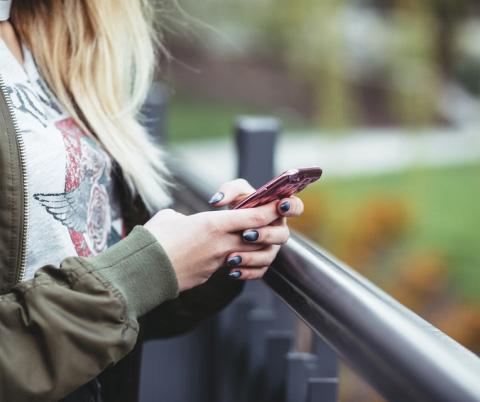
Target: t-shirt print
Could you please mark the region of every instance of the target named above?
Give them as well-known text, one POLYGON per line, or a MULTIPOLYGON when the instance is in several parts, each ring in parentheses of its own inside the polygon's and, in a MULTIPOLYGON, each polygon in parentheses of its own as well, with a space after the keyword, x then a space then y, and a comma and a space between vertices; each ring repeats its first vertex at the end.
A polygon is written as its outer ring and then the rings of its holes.
POLYGON ((69 118, 56 123, 56 127, 61 131, 67 154, 66 163, 65 191, 61 193, 46 194, 38 193, 33 195, 34 199, 41 203, 52 217, 68 228, 74 246, 79 256, 90 256, 98 254, 125 236, 120 210, 112 210, 116 207, 109 201, 112 191, 111 168, 111 161, 107 154, 90 138, 85 135, 73 119, 69 118))

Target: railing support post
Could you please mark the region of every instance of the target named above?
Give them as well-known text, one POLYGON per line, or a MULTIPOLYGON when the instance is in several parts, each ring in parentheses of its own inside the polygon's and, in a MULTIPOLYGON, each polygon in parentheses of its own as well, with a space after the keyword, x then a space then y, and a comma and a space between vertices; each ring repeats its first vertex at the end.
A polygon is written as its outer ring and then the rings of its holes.
POLYGON ((275 145, 280 129, 280 124, 278 120, 272 117, 260 117, 242 116, 237 119, 235 127, 238 156, 238 176, 247 180, 255 187, 259 187, 274 177, 274 165, 275 145))
POLYGON ((266 370, 264 402, 276 402, 285 400, 285 381, 287 369, 287 363, 285 357, 290 350, 293 342, 293 331, 270 331, 267 333, 266 346, 266 370))
POLYGON ((286 385, 286 402, 306 402, 308 391, 307 384, 309 379, 317 377, 317 365, 318 357, 312 354, 306 353, 298 353, 292 352, 287 354, 286 358, 287 362, 286 385))
MULTIPOLYGON (((292 337, 278 339, 272 343, 265 339, 268 326, 274 327, 275 319, 283 322, 279 329, 285 330, 285 324, 293 325, 292 319, 286 319, 279 305, 280 301, 273 297, 272 293, 267 290, 263 282, 248 283, 242 298, 253 298, 257 300, 250 315, 251 348, 249 355, 249 372, 257 381, 247 381, 244 386, 248 391, 242 401, 254 397, 269 401, 273 397, 277 400, 296 401, 307 401, 307 395, 315 395, 322 393, 329 398, 322 401, 335 402, 329 395, 336 395, 338 361, 334 358, 323 359, 323 352, 319 360, 313 349, 313 334, 307 326, 303 332, 297 329, 296 352, 309 352, 289 354, 285 361, 285 357, 292 347, 292 337), (270 359, 276 360, 275 375, 270 376, 269 372, 272 367, 270 359), (309 350, 299 350, 298 342, 305 343, 304 347, 309 350), (279 374, 288 380, 286 389, 285 381, 279 382, 279 374), (315 379, 311 386, 306 385, 308 379, 315 379), (335 384, 326 380, 334 378, 335 384), (274 357, 272 352, 282 353, 274 357), (262 376, 264 381, 257 382, 262 376)), ((238 176, 247 180, 255 187, 259 187, 271 179, 275 172, 275 148, 280 129, 280 122, 272 117, 256 117, 244 116, 237 119, 235 129, 238 159, 238 176)))
MULTIPOLYGON (((274 159, 276 144, 280 129, 280 123, 276 118, 267 117, 242 116, 236 119, 235 129, 238 163, 238 177, 248 180, 253 187, 259 187, 274 177, 274 159)), ((274 303, 272 293, 266 289, 265 285, 259 281, 254 281, 248 283, 241 297, 248 299, 253 298, 256 302, 257 306, 263 309, 272 308, 274 303)))
POLYGON ((142 108, 141 112, 144 120, 144 124, 148 132, 153 139, 161 145, 165 145, 167 140, 166 127, 167 106, 169 101, 169 96, 167 86, 159 82, 155 82, 152 86, 148 94, 148 96, 142 108))
POLYGON ((334 402, 338 400, 338 378, 312 378, 308 380, 307 387, 307 402, 334 402))

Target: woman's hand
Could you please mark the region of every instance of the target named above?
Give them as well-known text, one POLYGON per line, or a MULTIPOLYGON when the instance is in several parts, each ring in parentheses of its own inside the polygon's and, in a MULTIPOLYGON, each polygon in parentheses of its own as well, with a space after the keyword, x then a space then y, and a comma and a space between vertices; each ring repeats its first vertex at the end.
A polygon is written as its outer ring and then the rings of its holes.
MULTIPOLYGON (((171 261, 177 276, 180 291, 189 289, 205 282, 219 268, 226 265, 232 267, 232 278, 252 279, 261 278, 277 254, 280 245, 287 241, 289 234, 288 228, 285 223, 285 216, 298 216, 303 210, 303 205, 298 198, 294 197, 252 209, 212 211, 186 216, 171 210, 162 210, 145 224, 145 228, 153 234, 165 250, 171 261)), ((223 185, 220 190, 224 191, 224 199, 214 204, 220 206, 244 197, 251 192, 251 188, 245 181, 237 180, 223 185)))
MULTIPOLYGON (((238 279, 257 279, 262 277, 277 254, 281 245, 287 241, 289 236, 289 230, 286 224, 286 217, 295 217, 300 215, 303 211, 304 206, 301 200, 295 196, 272 203, 276 206, 279 217, 268 225, 264 227, 256 229, 252 228, 246 229, 242 232, 242 236, 245 242, 252 244, 262 245, 264 247, 254 252, 232 253, 228 260, 230 265, 239 261, 235 268, 231 270, 230 277, 238 279), (265 260, 269 262, 262 265, 265 260)), ((226 183, 219 188, 216 194, 211 198, 210 203, 218 207, 235 205, 256 190, 244 179, 237 179, 226 183)))

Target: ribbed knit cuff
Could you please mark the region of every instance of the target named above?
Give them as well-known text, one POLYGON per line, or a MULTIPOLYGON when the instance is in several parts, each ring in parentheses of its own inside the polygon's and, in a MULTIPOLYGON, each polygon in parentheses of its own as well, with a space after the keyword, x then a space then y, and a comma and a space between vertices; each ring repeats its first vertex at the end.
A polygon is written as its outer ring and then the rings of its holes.
POLYGON ((88 260, 94 266, 97 272, 120 290, 127 302, 127 309, 126 314, 133 319, 138 318, 162 303, 178 296, 179 291, 177 279, 172 265, 164 250, 151 233, 142 226, 137 226, 127 237, 100 254, 88 260))

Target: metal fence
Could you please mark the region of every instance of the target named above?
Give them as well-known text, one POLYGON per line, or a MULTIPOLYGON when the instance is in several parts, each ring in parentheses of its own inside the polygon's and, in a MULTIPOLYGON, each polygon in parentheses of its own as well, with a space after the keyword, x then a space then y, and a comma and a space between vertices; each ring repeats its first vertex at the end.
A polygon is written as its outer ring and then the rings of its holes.
MULTIPOLYGON (((195 331, 178 339, 149 342, 145 347, 141 396, 141 401, 196 402, 202 401, 221 402, 271 401, 286 402, 334 401, 338 400, 338 358, 342 360, 388 400, 411 401, 480 401, 480 359, 469 351, 394 300, 366 279, 311 242, 293 234, 262 281, 250 282, 240 297, 223 312, 204 323, 195 331)), ((272 176, 275 141, 279 126, 273 119, 242 118, 237 122, 236 131, 239 154, 239 175, 259 186, 272 176)), ((182 167, 174 167, 180 185, 175 195, 176 207, 187 214, 211 208, 206 201, 216 189, 182 167)))

